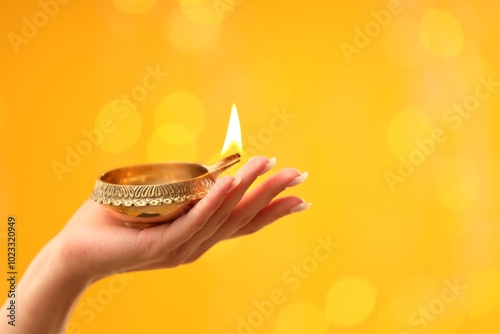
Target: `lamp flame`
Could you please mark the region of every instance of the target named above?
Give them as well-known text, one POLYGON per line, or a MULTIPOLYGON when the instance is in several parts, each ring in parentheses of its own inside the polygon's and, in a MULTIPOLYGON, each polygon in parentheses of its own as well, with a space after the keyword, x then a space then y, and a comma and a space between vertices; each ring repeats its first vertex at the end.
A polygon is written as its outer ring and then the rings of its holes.
POLYGON ((228 127, 224 144, 220 155, 225 155, 233 151, 241 152, 242 150, 241 128, 237 109, 235 104, 232 105, 232 107, 228 127))

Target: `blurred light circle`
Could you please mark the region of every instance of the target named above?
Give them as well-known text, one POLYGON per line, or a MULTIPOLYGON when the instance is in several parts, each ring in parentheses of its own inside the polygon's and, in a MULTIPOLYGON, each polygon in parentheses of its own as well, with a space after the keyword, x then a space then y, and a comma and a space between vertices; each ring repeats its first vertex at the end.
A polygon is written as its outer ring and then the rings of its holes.
POLYGON ((167 123, 160 126, 156 130, 160 136, 166 143, 176 145, 183 145, 191 143, 195 141, 195 136, 185 127, 181 124, 175 123, 167 123))
POLYGON ((167 96, 161 101, 156 111, 155 122, 157 129, 167 124, 167 128, 162 128, 161 135, 171 131, 180 136, 177 140, 168 135, 167 142, 181 144, 185 144, 190 140, 195 140, 203 131, 205 127, 207 115, 204 105, 198 97, 191 93, 186 91, 178 91, 167 96))
POLYGON ((215 1, 204 0, 206 1, 188 2, 181 2, 181 8, 183 12, 189 19, 198 24, 203 25, 217 25, 222 23, 222 19, 219 15, 214 6, 215 1))
POLYGON ((164 135, 159 132, 162 131, 157 129, 149 136, 146 147, 146 157, 149 162, 179 161, 184 161, 189 162, 196 161, 197 155, 197 146, 195 142, 187 143, 183 145, 170 144, 163 139, 164 135))
POLYGON ((375 288, 372 284, 361 278, 345 278, 334 283, 329 290, 326 296, 325 305, 326 316, 329 322, 335 326, 344 327, 354 326, 367 318, 373 310, 377 297, 377 292, 375 288))
POLYGON ((424 47, 433 55, 444 57, 450 57, 457 56, 462 50, 464 42, 463 30, 458 20, 452 15, 446 11, 435 9, 429 9, 423 16, 420 22, 420 39, 424 47))

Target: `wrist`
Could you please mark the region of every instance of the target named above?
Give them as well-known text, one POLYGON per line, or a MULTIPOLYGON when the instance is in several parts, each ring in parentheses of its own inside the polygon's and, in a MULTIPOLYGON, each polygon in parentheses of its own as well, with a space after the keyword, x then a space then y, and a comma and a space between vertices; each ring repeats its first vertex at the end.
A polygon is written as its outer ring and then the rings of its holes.
POLYGON ((23 276, 18 286, 19 295, 18 300, 19 305, 23 305, 23 317, 20 318, 16 326, 20 333, 59 333, 64 326, 73 308, 81 294, 91 282, 86 277, 66 268, 54 240, 46 245, 38 254, 32 262, 23 276))
POLYGON ((51 276, 56 280, 63 284, 71 286, 75 289, 79 288, 83 290, 88 286, 93 283, 96 279, 90 275, 90 271, 86 270, 76 254, 75 255, 76 250, 72 249, 71 245, 65 244, 58 235, 45 246, 42 252, 46 252, 44 261, 47 265, 45 267, 47 275, 51 276))

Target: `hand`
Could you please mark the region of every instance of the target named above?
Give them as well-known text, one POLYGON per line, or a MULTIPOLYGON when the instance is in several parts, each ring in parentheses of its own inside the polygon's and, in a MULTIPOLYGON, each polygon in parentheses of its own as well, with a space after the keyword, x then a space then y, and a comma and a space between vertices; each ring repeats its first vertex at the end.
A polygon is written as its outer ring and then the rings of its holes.
POLYGON ((53 252, 62 270, 84 278, 91 282, 117 272, 144 270, 173 267, 194 261, 219 241, 252 233, 288 214, 304 210, 310 206, 296 196, 273 199, 286 188, 302 183, 307 177, 307 173, 301 173, 291 168, 286 168, 279 171, 253 189, 248 190, 257 177, 269 171, 275 164, 275 160, 262 157, 256 157, 249 160, 234 177, 226 176, 219 179, 205 198, 201 199, 190 211, 173 222, 142 230, 138 230, 126 227, 103 207, 89 200, 82 205, 59 235, 51 243, 53 252))
MULTIPOLYGON (((227 176, 218 180, 206 196, 197 203, 189 212, 170 223, 142 230, 125 227, 123 223, 102 206, 89 200, 84 203, 61 232, 40 251, 25 272, 17 289, 24 292, 19 295, 18 304, 25 306, 15 328, 0 321, 0 332, 24 334, 41 333, 61 333, 78 298, 88 285, 103 277, 120 272, 173 267, 194 261, 219 241, 252 233, 288 214, 308 209, 309 205, 295 195, 273 199, 286 188, 300 184, 308 175, 291 168, 282 169, 251 190, 247 190, 257 177, 269 171, 275 165, 275 160, 262 157, 255 157, 245 164, 235 177, 227 176)), ((7 307, 8 299, 2 308, 7 307)))

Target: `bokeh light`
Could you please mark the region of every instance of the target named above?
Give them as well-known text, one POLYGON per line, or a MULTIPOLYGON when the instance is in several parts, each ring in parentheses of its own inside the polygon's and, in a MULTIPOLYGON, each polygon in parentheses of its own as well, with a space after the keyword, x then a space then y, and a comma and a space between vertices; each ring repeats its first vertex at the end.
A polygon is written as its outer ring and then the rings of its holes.
POLYGON ((163 99, 156 110, 155 119, 155 123, 157 127, 161 127, 167 124, 167 129, 165 129, 163 136, 169 142, 188 143, 185 141, 195 140, 201 134, 205 127, 207 115, 206 110, 201 100, 192 93, 185 91, 179 91, 169 95, 163 99), (171 138, 169 131, 174 131, 181 137, 178 139, 171 138))
POLYGON ((421 41, 425 48, 432 54, 443 57, 448 57, 457 56, 462 50, 464 39, 462 27, 456 18, 448 12, 437 9, 429 9, 423 16, 420 22, 420 35, 421 41))
MULTIPOLYGON (((234 175, 252 155, 276 156, 278 165, 249 188, 255 190, 273 173, 290 166, 311 174, 305 184, 286 190, 278 196, 296 195, 314 204, 308 211, 288 216, 250 236, 221 242, 194 263, 173 269, 128 273, 133 279, 104 306, 94 297, 113 280, 106 277, 90 287, 75 305, 70 321, 78 326, 66 333, 203 333, 251 334, 302 333, 455 334, 500 333, 499 269, 500 257, 500 97, 499 2, 453 0, 317 2, 246 0, 135 0, 81 1, 34 0, 4 2, 0 15, 3 38, 0 67, 0 203, 1 218, 13 213, 19 217, 18 271, 21 275, 45 244, 57 235, 91 191, 96 176, 111 168, 152 162, 181 161, 211 164, 219 161, 232 103, 238 105, 243 143, 243 160, 222 175, 234 175), (260 311, 254 301, 265 301, 278 289, 287 297, 257 327, 241 324, 260 311), (42 224, 39 213, 47 211, 46 201, 27 201, 28 195, 37 189, 58 206, 42 224), (480 105, 469 115, 459 108, 464 103, 475 103, 476 96, 480 105), (437 129, 443 130, 443 142, 428 144, 437 129), (354 53, 346 57, 345 45, 354 53), (58 174, 54 162, 65 171, 58 174)), ((1 280, 0 291, 8 291, 7 281, 1 280)), ((6 248, 0 247, 0 257, 7 258, 6 248)))
POLYGON ((189 144, 194 142, 196 138, 184 125, 177 123, 167 123, 162 125, 157 128, 157 132, 163 140, 167 143, 175 145, 182 145, 189 144))
POLYGON ((154 132, 149 135, 146 147, 146 157, 149 162, 162 162, 171 160, 176 161, 197 161, 197 144, 193 141, 182 144, 173 144, 168 142, 163 138, 169 138, 170 134, 164 132, 169 128, 161 127, 157 127, 154 132))
POLYGON ((354 278, 345 278, 338 281, 333 284, 328 291, 325 301, 325 310, 328 321, 335 326, 343 327, 347 327, 355 325, 366 319, 371 313, 375 305, 377 294, 375 287, 364 279, 352 277, 354 278))
POLYGON ((191 20, 195 23, 203 25, 214 25, 221 24, 222 20, 214 6, 215 1, 205 0, 200 1, 181 1, 181 8, 184 14, 191 20))

